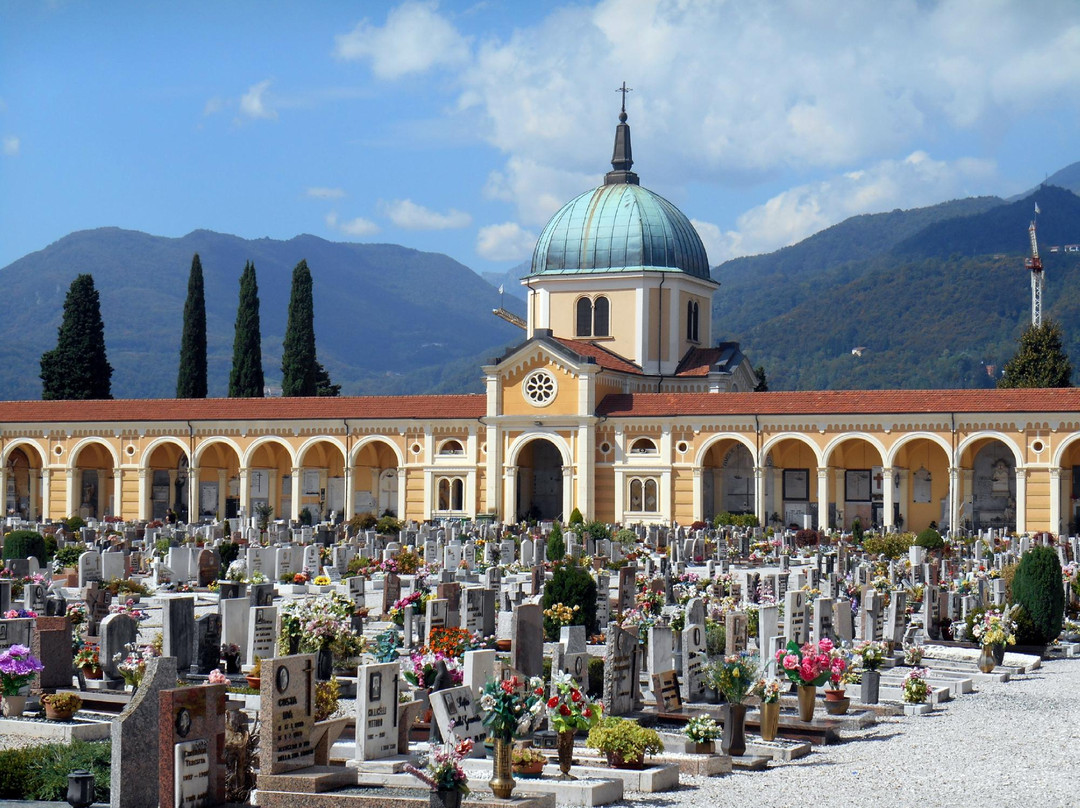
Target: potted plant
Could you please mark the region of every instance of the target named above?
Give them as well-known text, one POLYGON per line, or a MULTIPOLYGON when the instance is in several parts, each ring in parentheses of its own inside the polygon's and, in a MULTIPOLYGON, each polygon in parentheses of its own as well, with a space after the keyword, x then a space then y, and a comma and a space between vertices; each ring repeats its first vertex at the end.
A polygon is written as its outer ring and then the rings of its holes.
POLYGON ((725 754, 739 756, 745 753, 745 719, 746 707, 744 702, 757 679, 759 671, 757 656, 745 653, 723 657, 709 667, 709 677, 714 688, 722 694, 726 700, 723 710, 724 729, 723 734, 722 749, 725 754))
POLYGON ((645 755, 652 755, 663 751, 663 744, 657 732, 642 726, 636 722, 619 717, 610 716, 602 720, 590 730, 586 745, 605 754, 610 765, 615 768, 643 768, 645 755))
POLYGON ((586 696, 567 672, 557 671, 551 679, 556 692, 546 702, 549 723, 552 729, 558 733, 558 757, 562 779, 572 779, 569 773, 572 763, 574 735, 579 730, 590 730, 602 717, 603 708, 601 703, 593 701, 586 696))
POLYGON ((540 776, 546 763, 546 757, 538 748, 530 747, 515 746, 512 752, 512 770, 514 775, 527 778, 535 778, 540 776))
POLYGON ((261 686, 261 657, 255 655, 252 667, 248 674, 246 675, 246 679, 248 686, 254 689, 259 690, 261 686))
POLYGON ((857 644, 854 648, 854 653, 859 659, 861 692, 860 699, 864 704, 877 704, 879 699, 880 674, 878 670, 884 661, 886 649, 883 643, 875 641, 864 641, 857 644))
POLYGON ((15 644, 0 653, 0 689, 2 689, 2 712, 5 717, 20 717, 25 709, 26 695, 20 695, 22 691, 44 667, 40 660, 33 656, 29 648, 20 644, 15 644))
POLYGON ((928 672, 923 668, 913 668, 904 678, 902 688, 902 693, 903 701, 907 704, 922 704, 926 702, 929 694, 929 689, 925 678, 928 672))
POLYGON ((919 645, 911 645, 905 648, 904 657, 904 664, 913 667, 921 665, 924 655, 924 648, 919 645))
POLYGON ((462 797, 469 795, 468 778, 461 765, 461 760, 468 756, 473 748, 473 741, 469 739, 459 741, 453 736, 440 746, 435 747, 420 759, 421 769, 406 763, 404 769, 430 787, 431 791, 429 801, 430 808, 458 808, 462 797))
POLYGON ((778 680, 774 679, 767 681, 761 679, 755 686, 754 693, 761 701, 759 724, 759 729, 762 739, 766 741, 774 741, 778 732, 780 684, 778 680))
POLYGON ((69 721, 72 717, 82 706, 82 699, 78 694, 67 692, 42 695, 41 700, 45 707, 47 719, 53 721, 69 721))
POLYGON ((807 643, 800 647, 790 640, 786 649, 777 652, 777 660, 780 668, 790 681, 798 686, 799 708, 800 720, 807 722, 813 720, 817 686, 822 686, 829 678, 831 674, 830 666, 833 643, 827 638, 823 638, 817 643, 807 643))
POLYGON ((721 728, 710 716, 702 715, 690 718, 684 731, 687 738, 694 743, 694 752, 700 754, 712 754, 715 750, 715 740, 721 736, 721 728))
POLYGON ((830 675, 825 691, 825 702, 826 712, 831 715, 840 715, 845 714, 851 701, 846 695, 846 685, 849 680, 849 662, 847 654, 841 649, 834 647, 830 652, 830 675))
POLYGON ((511 759, 512 743, 514 738, 529 732, 545 704, 543 697, 543 681, 538 677, 534 677, 527 683, 515 675, 504 680, 490 679, 484 686, 480 701, 481 710, 485 712, 483 723, 488 726, 494 743, 493 777, 489 783, 495 796, 501 799, 509 799, 515 784, 511 774, 512 766, 511 759))
POLYGON ((102 679, 102 673, 100 662, 98 646, 93 644, 84 644, 79 650, 75 656, 74 661, 74 666, 82 670, 85 679, 102 679))

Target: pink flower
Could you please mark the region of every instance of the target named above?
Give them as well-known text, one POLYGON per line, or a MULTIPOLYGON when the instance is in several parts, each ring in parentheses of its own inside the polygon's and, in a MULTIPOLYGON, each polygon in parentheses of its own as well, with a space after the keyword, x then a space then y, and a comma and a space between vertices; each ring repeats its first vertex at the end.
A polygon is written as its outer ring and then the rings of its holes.
POLYGON ((783 665, 786 670, 794 670, 798 668, 799 664, 798 658, 792 654, 788 654, 783 657, 783 665))
POLYGON ((827 653, 831 652, 834 646, 831 640, 827 637, 820 640, 818 644, 821 651, 827 654, 827 653))
POLYGON ((219 669, 215 668, 210 673, 208 679, 208 684, 212 685, 217 684, 228 684, 228 679, 219 669))

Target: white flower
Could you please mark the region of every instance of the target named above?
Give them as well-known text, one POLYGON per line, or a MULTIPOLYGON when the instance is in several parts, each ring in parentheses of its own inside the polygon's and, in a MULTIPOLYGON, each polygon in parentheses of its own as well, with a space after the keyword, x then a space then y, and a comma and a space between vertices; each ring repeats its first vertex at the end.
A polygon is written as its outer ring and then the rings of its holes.
POLYGON ((484 694, 480 700, 480 705, 483 710, 489 711, 494 708, 495 704, 494 698, 489 694, 484 694))
POLYGON ((559 671, 554 673, 552 677, 553 684, 558 685, 573 685, 573 679, 567 671, 559 671))

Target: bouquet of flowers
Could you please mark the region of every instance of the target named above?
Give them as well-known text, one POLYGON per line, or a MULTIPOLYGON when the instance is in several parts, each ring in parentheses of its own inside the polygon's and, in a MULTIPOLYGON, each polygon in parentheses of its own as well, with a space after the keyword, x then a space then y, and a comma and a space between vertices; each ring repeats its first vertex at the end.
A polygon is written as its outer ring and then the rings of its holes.
POLYGON ((834 689, 843 689, 849 680, 848 673, 848 669, 850 665, 850 660, 847 652, 840 648, 834 646, 829 653, 830 659, 829 667, 830 669, 830 683, 834 689))
POLYGON ((855 655, 859 657, 861 669, 868 671, 875 671, 880 667, 884 660, 886 648, 885 644, 877 641, 862 641, 855 646, 853 650, 855 655))
POLYGON ((86 622, 88 615, 88 609, 85 603, 80 602, 67 605, 66 613, 73 629, 74 629, 86 622))
POLYGON ((77 668, 89 668, 93 671, 100 670, 100 663, 99 650, 97 645, 89 644, 84 644, 78 651, 74 658, 74 666, 77 668))
POLYGON ((454 686, 460 685, 463 680, 463 668, 460 660, 440 652, 430 652, 425 653, 415 652, 410 656, 410 660, 402 674, 415 688, 426 689, 432 687, 436 676, 437 665, 440 661, 444 662, 451 677, 454 686))
POLYGON ((21 609, 12 609, 3 613, 3 617, 6 619, 29 618, 37 618, 37 613, 31 610, 21 609))
POLYGON ((591 701, 580 689, 569 674, 560 671, 553 674, 552 683, 556 692, 547 701, 546 706, 550 727, 557 732, 591 729, 601 718, 603 709, 601 703, 591 701))
POLYGON ((45 668, 39 659, 33 656, 29 648, 20 644, 15 644, 0 653, 0 684, 3 696, 16 696, 22 688, 30 683, 36 674, 45 668))
POLYGON ((136 686, 140 683, 145 673, 147 662, 151 659, 162 655, 154 645, 144 645, 140 646, 135 643, 130 643, 124 646, 126 653, 119 653, 114 656, 114 661, 126 684, 136 686))
POLYGON ((147 611, 137 608, 134 599, 129 599, 123 604, 111 604, 109 607, 109 614, 127 614, 137 621, 142 622, 149 619, 150 615, 147 611))
POLYGON ((706 743, 714 741, 721 736, 722 732, 721 727, 710 717, 703 715, 690 718, 684 731, 687 738, 694 743, 706 743))
POLYGON ((775 703, 779 701, 780 693, 780 684, 778 680, 774 679, 769 680, 759 679, 754 688, 752 693, 759 698, 763 704, 775 703))
POLYGON ((332 583, 331 579, 328 576, 322 575, 314 577, 313 584, 317 586, 330 586, 332 583))
POLYGON ((925 702, 929 693, 929 689, 925 678, 928 672, 925 668, 913 668, 906 676, 903 682, 902 688, 903 700, 908 703, 919 704, 925 702))
POLYGON ((923 659, 924 653, 923 647, 918 645, 911 645, 905 649, 904 659, 905 665, 914 666, 920 665, 923 659))
POLYGON ((977 641, 984 645, 1015 645, 1016 622, 1013 618, 1013 608, 1002 612, 995 608, 987 608, 982 617, 974 622, 971 631, 977 641))
POLYGON ((581 608, 578 604, 571 607, 560 602, 554 604, 549 608, 543 611, 544 616, 558 626, 569 626, 581 608))
POLYGON ((246 579, 246 562, 238 559, 231 562, 224 577, 225 580, 235 582, 244 582, 246 579))
POLYGON ((406 606, 410 605, 414 605, 414 612, 418 614, 422 612, 430 596, 428 592, 421 589, 417 589, 408 595, 396 601, 392 606, 389 612, 389 616, 393 622, 399 625, 403 625, 404 621, 404 611, 406 606))
POLYGON ((454 735, 440 746, 435 747, 420 759, 422 769, 406 763, 404 769, 430 787, 432 791, 449 790, 461 791, 463 796, 469 795, 468 778, 461 765, 461 761, 470 754, 473 748, 473 740, 467 739, 458 741, 454 735))
POLYGON ((492 735, 499 740, 509 741, 530 731, 538 715, 545 705, 543 698, 543 681, 538 677, 534 677, 527 683, 515 676, 500 681, 493 679, 488 681, 484 687, 480 701, 480 707, 486 713, 483 720, 484 725, 488 726, 492 735))
POLYGON ((347 659, 358 655, 363 649, 363 639, 351 630, 351 618, 354 607, 352 600, 335 591, 315 598, 291 600, 281 607, 281 633, 279 637, 279 645, 283 653, 288 653, 290 642, 297 638, 299 653, 313 653, 330 646, 336 659, 347 659))
POLYGON ((821 686, 830 679, 833 644, 828 638, 824 638, 817 643, 807 643, 800 647, 790 640, 785 650, 776 651, 776 659, 785 675, 796 685, 821 686))
POLYGON ((711 665, 709 671, 709 676, 714 687, 724 694, 726 700, 732 704, 741 704, 752 689, 759 673, 758 657, 744 652, 737 655, 726 656, 711 665))

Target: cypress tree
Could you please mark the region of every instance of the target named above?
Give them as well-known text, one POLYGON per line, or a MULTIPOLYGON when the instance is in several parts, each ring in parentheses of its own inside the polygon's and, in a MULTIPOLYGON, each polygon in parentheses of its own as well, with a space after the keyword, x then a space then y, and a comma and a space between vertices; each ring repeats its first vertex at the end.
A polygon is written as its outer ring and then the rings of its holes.
POLYGON ((207 398, 207 354, 206 317, 203 273, 199 256, 196 252, 193 257, 189 276, 187 298, 185 303, 176 398, 207 398))
POLYGON ((282 396, 316 396, 318 388, 316 355, 313 316, 312 277, 305 259, 294 268, 282 358, 282 396))
POLYGON ((245 265, 240 281, 239 301, 235 329, 232 367, 229 384, 229 397, 262 397, 264 393, 264 379, 262 367, 258 288, 254 264, 249 261, 245 265))
POLYGON ((62 322, 59 328, 56 348, 43 354, 40 361, 43 386, 42 400, 111 399, 111 381, 112 369, 107 360, 99 297, 90 274, 80 274, 71 284, 64 305, 62 322))
POLYGON ((316 396, 323 397, 335 397, 340 396, 341 388, 341 384, 334 384, 325 368, 320 362, 316 362, 316 396))
POLYGON ((1072 366, 1063 348, 1061 329, 1057 323, 1047 320, 1040 327, 1030 326, 1021 337, 1016 355, 1006 363, 1002 378, 998 380, 998 388, 1058 388, 1071 387, 1072 366))

